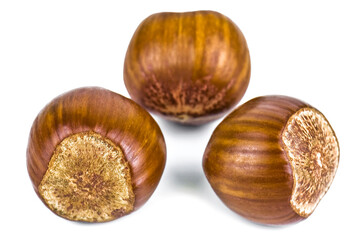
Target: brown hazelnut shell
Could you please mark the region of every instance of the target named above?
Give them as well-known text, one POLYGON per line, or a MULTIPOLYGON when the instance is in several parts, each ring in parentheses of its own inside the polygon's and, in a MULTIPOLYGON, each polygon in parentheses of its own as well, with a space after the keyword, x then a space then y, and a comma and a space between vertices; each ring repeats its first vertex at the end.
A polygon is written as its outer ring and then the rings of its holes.
POLYGON ((121 148, 130 167, 132 185, 135 197, 134 206, 134 211, 140 207, 149 199, 159 183, 161 177, 165 166, 166 156, 166 148, 163 136, 159 127, 150 114, 133 101, 113 92, 102 88, 94 87, 87 87, 73 90, 59 96, 46 105, 38 115, 33 124, 30 133, 27 151, 27 169, 34 188, 39 197, 44 201, 39 194, 38 187, 47 171, 49 162, 58 144, 64 139, 74 134, 91 131, 96 133, 110 140, 116 145, 121 148))
MULTIPOLYGON (((237 108, 222 121, 214 131, 204 153, 203 160, 203 168, 206 176, 212 188, 225 205, 240 215, 252 221, 259 223, 276 225, 297 222, 306 218, 313 210, 306 214, 297 212, 291 203, 291 197, 296 186, 294 177, 295 169, 291 162, 282 138, 285 127, 290 121, 291 116, 305 109, 309 109, 322 117, 324 116, 309 105, 299 100, 290 97, 280 96, 266 96, 253 99, 237 108)), ((300 161, 305 161, 307 166, 299 169, 310 177, 304 179, 311 179, 308 183, 309 188, 304 192, 323 191, 322 196, 326 193, 336 171, 339 159, 339 148, 337 140, 331 127, 327 128, 333 141, 314 145, 321 148, 320 152, 325 156, 323 162, 324 169, 320 169, 320 174, 316 176, 317 170, 312 168, 316 165, 306 158, 312 155, 311 142, 303 141, 301 137, 289 142, 292 148, 302 151, 303 157, 300 161), (323 175, 330 171, 330 179, 321 190, 313 187, 324 180, 323 175), (331 144, 334 149, 327 149, 331 144)), ((303 202, 309 201, 302 192, 295 200, 303 202)), ((297 134, 303 137, 308 130, 304 129, 297 134)), ((298 182, 303 181, 302 175, 298 182)), ((311 129, 311 136, 315 135, 311 129)), ((297 125, 297 130, 302 129, 297 125)), ((325 118, 325 124, 329 124, 325 118)))
POLYGON ((175 13, 165 12, 154 14, 145 19, 137 28, 129 44, 124 63, 124 81, 131 98, 150 111, 170 120, 187 124, 201 124, 219 118, 240 101, 248 87, 250 76, 250 58, 247 43, 240 29, 227 17, 217 12, 209 11, 198 11, 194 12, 175 13))

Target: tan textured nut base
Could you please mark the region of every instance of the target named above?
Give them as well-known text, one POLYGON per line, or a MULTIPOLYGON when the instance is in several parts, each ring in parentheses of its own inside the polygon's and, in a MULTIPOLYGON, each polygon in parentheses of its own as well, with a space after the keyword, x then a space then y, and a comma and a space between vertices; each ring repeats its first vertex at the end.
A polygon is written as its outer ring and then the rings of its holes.
POLYGON ((130 169, 121 149, 109 140, 98 134, 93 132, 85 132, 72 135, 64 139, 57 147, 49 163, 48 169, 45 174, 39 186, 39 193, 48 207, 56 213, 61 216, 68 219, 77 221, 98 222, 110 221, 133 210, 134 199, 134 195, 132 187, 130 169))
POLYGON ((330 125, 324 116, 320 112, 313 108, 302 108, 293 115, 288 121, 282 134, 282 140, 291 165, 293 170, 294 185, 292 190, 291 205, 296 213, 303 217, 307 217, 313 212, 317 205, 329 188, 335 175, 338 166, 339 150, 337 139, 330 125))

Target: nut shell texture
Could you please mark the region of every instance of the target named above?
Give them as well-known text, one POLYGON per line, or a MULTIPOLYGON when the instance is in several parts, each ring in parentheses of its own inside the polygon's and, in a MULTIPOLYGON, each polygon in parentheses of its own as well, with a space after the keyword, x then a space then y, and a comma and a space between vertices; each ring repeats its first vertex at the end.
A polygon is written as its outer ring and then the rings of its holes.
POLYGON ((230 19, 219 13, 210 11, 199 11, 195 12, 175 13, 160 13, 151 15, 140 24, 132 38, 127 51, 124 67, 124 81, 131 98, 149 110, 171 120, 188 124, 200 124, 220 117, 243 97, 248 85, 250 76, 250 57, 246 41, 240 30, 230 19))
MULTIPOLYGON (((36 118, 31 129, 27 151, 27 166, 30 177, 36 192, 43 201, 47 203, 39 192, 39 186, 51 183, 51 173, 47 172, 49 166, 50 161, 54 155, 58 160, 54 159, 53 165, 59 169, 59 159, 63 159, 72 154, 79 154, 79 158, 74 157, 74 161, 82 161, 81 154, 96 155, 104 149, 108 149, 111 156, 102 158, 105 162, 101 164, 106 166, 106 159, 117 160, 124 167, 120 169, 114 169, 114 171, 121 171, 124 176, 129 179, 127 171, 128 165, 130 169, 132 193, 130 191, 130 201, 134 197, 132 210, 136 210, 146 202, 154 191, 161 177, 165 165, 166 151, 163 136, 157 124, 147 112, 131 100, 105 89, 92 87, 73 90, 61 95, 46 105, 36 118), (42 183, 43 177, 47 173, 48 183, 42 183), (90 139, 95 148, 88 144, 82 144, 90 139), (76 143, 80 146, 80 150, 72 150, 76 143), (55 151, 59 147, 55 155, 55 151)), ((129 212, 115 211, 109 219, 87 219, 67 218, 72 220, 91 221, 106 221, 114 219, 129 212)), ((96 182, 97 186, 85 186, 82 191, 107 186, 100 182, 98 176, 94 175, 90 179, 92 184, 96 182)), ((79 177, 77 182, 84 185, 85 174, 88 168, 84 168, 80 173, 75 173, 75 175, 84 173, 84 177, 79 177)), ((105 171, 105 178, 114 173, 105 171)), ((89 166, 94 163, 83 163, 84 166, 89 166)), ((81 166, 80 162, 71 166, 81 166)), ((112 162, 109 167, 116 166, 112 162)), ((66 217, 60 214, 56 212, 59 216, 66 217)))
POLYGON ((281 96, 267 96, 253 99, 236 109, 221 122, 214 131, 205 151, 203 159, 203 168, 207 178, 219 198, 232 210, 250 220, 265 224, 285 224, 299 221, 309 216, 328 189, 334 177, 339 162, 339 146, 335 135, 329 123, 321 113, 306 103, 293 98, 281 96))

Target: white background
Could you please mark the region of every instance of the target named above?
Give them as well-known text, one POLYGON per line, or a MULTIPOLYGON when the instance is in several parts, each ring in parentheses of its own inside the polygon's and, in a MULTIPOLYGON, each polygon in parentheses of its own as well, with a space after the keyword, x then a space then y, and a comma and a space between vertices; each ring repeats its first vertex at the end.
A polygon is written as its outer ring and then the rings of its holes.
POLYGON ((198 0, 168 1, 153 0, 149 1, 16 1, 0 1, 0 159, 1 163, 0 172, 0 239, 28 238, 33 239, 247 239, 323 239, 349 236, 360 239, 360 208, 361 130, 360 96, 361 64, 361 6, 355 1, 241 1, 202 1, 198 0), (235 214, 225 207, 212 191, 203 174, 201 163, 203 153, 211 133, 220 120, 198 128, 180 127, 156 117, 165 137, 168 155, 163 178, 151 199, 139 210, 123 218, 104 224, 90 224, 71 222, 58 217, 45 207, 33 190, 26 168, 26 151, 28 136, 33 120, 46 103, 65 91, 84 86, 100 86, 129 97, 122 79, 124 57, 129 42, 138 24, 152 13, 166 11, 190 11, 195 10, 216 10, 228 16, 240 27, 248 42, 252 64, 251 83, 241 103, 261 95, 278 94, 293 96, 309 103, 323 112, 333 127, 339 139, 341 150, 340 165, 332 186, 315 211, 308 219, 300 223, 281 227, 272 227, 255 224, 235 214))

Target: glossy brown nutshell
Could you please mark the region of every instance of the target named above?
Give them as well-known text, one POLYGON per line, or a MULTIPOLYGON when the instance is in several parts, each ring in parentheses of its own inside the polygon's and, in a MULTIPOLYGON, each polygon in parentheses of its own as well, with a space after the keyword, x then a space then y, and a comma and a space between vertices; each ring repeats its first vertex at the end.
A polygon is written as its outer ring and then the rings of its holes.
POLYGON ((326 118, 316 109, 305 103, 293 98, 281 96, 267 96, 253 99, 236 109, 217 126, 209 142, 203 157, 203 168, 207 178, 219 198, 231 209, 244 217, 256 222, 266 224, 285 224, 299 221, 308 217, 314 210, 321 199, 330 187, 339 163, 339 146, 335 134, 326 118))
POLYGON ((157 124, 147 112, 131 100, 108 90, 100 88, 81 88, 66 93, 52 100, 39 114, 35 120, 31 129, 27 152, 27 168, 35 190, 38 195, 48 208, 58 215, 69 220, 91 222, 101 222, 113 220, 136 210, 148 200, 154 191, 162 175, 166 158, 166 150, 163 136, 157 124))
POLYGON ((124 81, 131 98, 149 110, 173 121, 188 124, 199 124, 213 120, 222 116, 228 110, 238 103, 247 89, 250 77, 250 58, 246 40, 237 26, 228 18, 220 13, 209 11, 199 11, 195 12, 175 13, 164 12, 151 15, 142 22, 133 35, 126 54, 124 66, 124 81))

